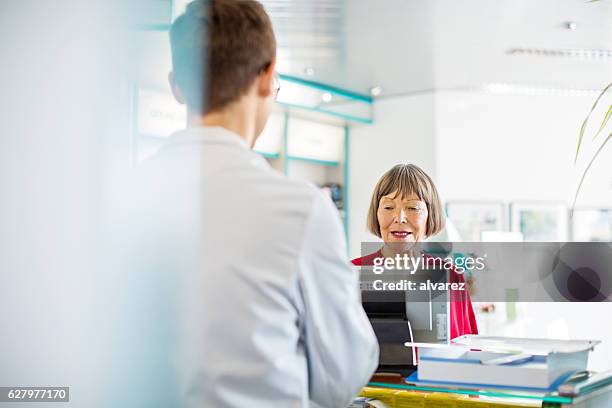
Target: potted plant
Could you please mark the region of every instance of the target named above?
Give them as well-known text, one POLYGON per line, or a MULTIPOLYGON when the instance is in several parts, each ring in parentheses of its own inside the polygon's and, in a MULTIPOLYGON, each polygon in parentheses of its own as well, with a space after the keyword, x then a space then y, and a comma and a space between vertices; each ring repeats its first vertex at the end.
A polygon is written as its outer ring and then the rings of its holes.
MULTIPOLYGON (((607 145, 612 137, 612 132, 608 129, 607 125, 612 114, 612 102, 607 110, 597 131, 592 138, 591 142, 595 143, 598 141, 600 134, 607 134, 603 141, 591 158, 583 172, 582 176, 576 190, 573 202, 571 209, 570 216, 573 216, 574 209, 583 183, 592 165, 606 145, 607 145)), ((603 90, 596 99, 591 109, 582 124, 580 129, 574 163, 575 165, 579 156, 581 146, 583 145, 585 133, 591 116, 608 91, 612 88, 612 83, 609 83, 603 90)))

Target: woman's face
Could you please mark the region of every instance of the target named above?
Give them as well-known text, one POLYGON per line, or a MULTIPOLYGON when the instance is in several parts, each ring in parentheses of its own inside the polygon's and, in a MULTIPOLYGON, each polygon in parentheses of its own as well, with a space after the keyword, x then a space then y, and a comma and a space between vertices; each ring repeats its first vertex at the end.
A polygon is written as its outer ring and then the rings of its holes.
POLYGON ((394 192, 380 198, 377 214, 382 239, 387 243, 402 243, 423 241, 426 236, 426 227, 428 216, 428 210, 425 202, 420 200, 414 193, 404 198, 394 192))

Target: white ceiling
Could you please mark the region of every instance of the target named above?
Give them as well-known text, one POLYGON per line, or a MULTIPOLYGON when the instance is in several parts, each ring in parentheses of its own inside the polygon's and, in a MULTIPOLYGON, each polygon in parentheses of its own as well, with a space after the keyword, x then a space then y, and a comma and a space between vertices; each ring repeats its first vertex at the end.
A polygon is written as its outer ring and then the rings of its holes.
POLYGON ((603 87, 612 80, 612 58, 592 60, 552 56, 512 56, 507 53, 509 49, 520 47, 560 50, 569 49, 603 49, 612 50, 612 4, 609 0, 590 3, 585 0, 510 0, 498 1, 471 0, 462 2, 444 1, 436 2, 434 46, 435 50, 437 87, 442 87, 489 82, 507 82, 549 87, 598 89, 603 87), (574 32, 562 26, 568 21, 576 22, 577 28, 574 32))
POLYGON ((575 49, 599 49, 612 50, 612 0, 589 2, 581 0, 383 0, 375 2, 371 0, 263 0, 273 19, 279 40, 279 55, 282 67, 290 73, 304 77, 307 66, 315 69, 312 79, 365 92, 373 85, 381 85, 386 95, 445 88, 472 87, 492 82, 512 83, 559 88, 598 89, 612 79, 612 59, 584 60, 554 56, 509 55, 508 50, 515 48, 540 48, 556 50, 575 49), (569 21, 576 22, 577 30, 569 31, 563 24, 569 21))
MULTIPOLYGON (((556 50, 575 49, 597 49, 612 50, 612 0, 589 2, 585 0, 268 0, 263 0, 264 5, 272 17, 278 40, 279 71, 364 93, 377 84, 383 88, 383 96, 451 88, 478 87, 485 83, 506 83, 555 88, 599 89, 612 80, 612 58, 584 59, 555 56, 511 55, 507 52, 514 48, 540 48, 556 50), (575 22, 578 28, 572 32, 562 25, 569 20, 575 22), (314 69, 314 74, 309 76, 304 71, 309 67, 314 69)), ((137 35, 134 51, 140 53, 138 73, 140 80, 154 86, 164 87, 170 65, 167 32, 142 32, 137 35)))

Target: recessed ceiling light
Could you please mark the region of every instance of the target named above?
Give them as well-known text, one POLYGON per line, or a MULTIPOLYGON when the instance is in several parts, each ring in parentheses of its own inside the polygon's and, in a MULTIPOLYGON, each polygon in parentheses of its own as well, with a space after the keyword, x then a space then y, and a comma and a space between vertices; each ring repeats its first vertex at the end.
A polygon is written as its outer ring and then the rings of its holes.
POLYGON ((382 92, 382 87, 378 86, 373 86, 375 87, 370 88, 370 94, 375 97, 380 95, 382 92))
POLYGON ((481 88, 485 93, 496 94, 517 95, 540 96, 586 96, 597 95, 600 91, 593 89, 563 88, 552 88, 543 86, 522 84, 502 83, 484 83, 481 88))
POLYGON ((526 56, 549 57, 557 57, 588 60, 606 60, 612 58, 612 50, 606 49, 559 49, 537 48, 512 48, 507 51, 507 54, 513 56, 526 56))
POLYGON ((310 67, 306 67, 304 70, 305 75, 309 76, 313 76, 315 72, 314 68, 310 67))
POLYGON ((564 27, 569 30, 571 31, 575 31, 577 29, 577 25, 575 22, 571 21, 568 21, 564 23, 564 27))
POLYGON ((330 102, 332 99, 332 94, 328 92, 326 92, 322 94, 321 98, 323 102, 330 102))

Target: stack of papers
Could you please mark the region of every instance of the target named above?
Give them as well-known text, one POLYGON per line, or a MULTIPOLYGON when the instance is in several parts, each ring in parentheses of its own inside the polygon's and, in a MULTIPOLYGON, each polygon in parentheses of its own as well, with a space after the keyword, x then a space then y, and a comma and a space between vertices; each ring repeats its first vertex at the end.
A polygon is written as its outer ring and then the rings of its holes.
POLYGON ((596 341, 570 341, 539 339, 524 339, 467 335, 455 339, 448 345, 421 343, 405 343, 410 347, 419 347, 419 362, 417 374, 410 378, 415 382, 432 384, 463 385, 479 388, 490 386, 512 387, 521 389, 545 391, 554 389, 568 377, 577 371, 586 370, 589 352, 600 342, 596 341))

